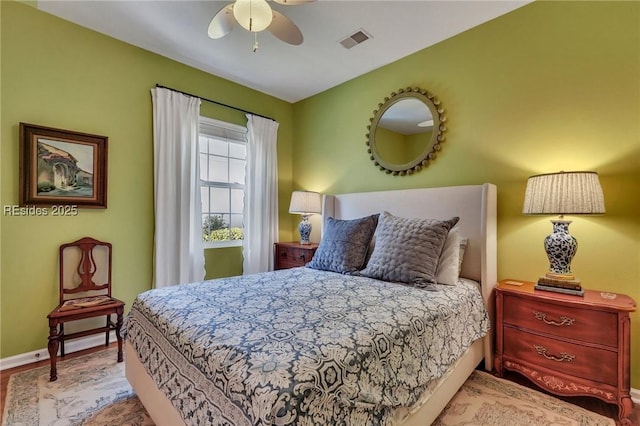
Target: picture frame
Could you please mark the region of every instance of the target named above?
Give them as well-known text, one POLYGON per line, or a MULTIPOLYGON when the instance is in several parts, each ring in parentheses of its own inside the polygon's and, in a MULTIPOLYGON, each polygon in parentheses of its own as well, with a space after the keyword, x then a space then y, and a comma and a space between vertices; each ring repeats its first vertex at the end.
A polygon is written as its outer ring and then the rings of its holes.
POLYGON ((20 157, 19 183, 20 205, 73 206, 91 208, 107 208, 107 153, 108 137, 23 123, 19 124, 20 157))

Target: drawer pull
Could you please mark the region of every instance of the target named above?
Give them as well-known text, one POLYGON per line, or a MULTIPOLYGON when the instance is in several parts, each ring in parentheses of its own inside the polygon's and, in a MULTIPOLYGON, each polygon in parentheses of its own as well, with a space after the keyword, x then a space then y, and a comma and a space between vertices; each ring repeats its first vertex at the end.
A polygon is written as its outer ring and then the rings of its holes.
POLYGON ((533 345, 537 352, 539 354, 550 360, 561 362, 565 362, 563 361, 569 362, 573 361, 575 359, 575 355, 567 354, 566 352, 562 352, 559 357, 552 355, 548 355, 547 353, 547 349, 543 346, 537 345, 533 345))
POLYGON ((560 322, 558 322, 551 320, 547 320, 546 318, 546 314, 541 312, 535 311, 533 311, 535 318, 549 325, 560 326, 567 325, 565 326, 570 326, 575 323, 575 318, 571 318, 566 316, 561 316, 560 318, 560 322))

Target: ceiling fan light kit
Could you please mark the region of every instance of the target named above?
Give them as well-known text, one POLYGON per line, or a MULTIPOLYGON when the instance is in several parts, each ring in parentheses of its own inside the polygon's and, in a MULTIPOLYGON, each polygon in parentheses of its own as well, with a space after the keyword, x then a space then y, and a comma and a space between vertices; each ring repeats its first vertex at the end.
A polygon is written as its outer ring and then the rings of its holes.
MULTIPOLYGON (((299 28, 291 20, 281 13, 271 9, 266 0, 237 0, 218 11, 211 21, 208 28, 208 36, 213 39, 218 39, 228 35, 237 23, 248 31, 255 33, 255 40, 253 51, 257 51, 257 33, 265 30, 269 31, 280 40, 293 45, 300 45, 303 41, 303 36, 299 28)), ((274 0, 275 2, 286 5, 295 5, 313 2, 315 0, 274 0)))
POLYGON ((233 14, 237 22, 245 29, 252 32, 259 32, 268 28, 273 19, 273 14, 271 9, 266 0, 236 0, 233 6, 233 14))

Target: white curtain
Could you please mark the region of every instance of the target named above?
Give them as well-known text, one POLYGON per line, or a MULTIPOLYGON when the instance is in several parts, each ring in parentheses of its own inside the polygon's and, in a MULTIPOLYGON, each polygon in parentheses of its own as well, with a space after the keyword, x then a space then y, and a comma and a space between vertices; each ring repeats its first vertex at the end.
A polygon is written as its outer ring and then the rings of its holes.
POLYGON ((244 216, 243 265, 243 274, 249 274, 273 270, 273 246, 277 239, 278 231, 278 201, 277 188, 278 184, 277 169, 277 131, 279 123, 273 120, 247 114, 247 153, 244 216))
POLYGON ((154 250, 154 287, 158 288, 181 283, 200 281, 204 279, 204 250, 201 230, 202 226, 199 177, 198 145, 199 135, 199 115, 200 99, 162 88, 153 88, 152 92, 153 108, 155 223, 154 250))

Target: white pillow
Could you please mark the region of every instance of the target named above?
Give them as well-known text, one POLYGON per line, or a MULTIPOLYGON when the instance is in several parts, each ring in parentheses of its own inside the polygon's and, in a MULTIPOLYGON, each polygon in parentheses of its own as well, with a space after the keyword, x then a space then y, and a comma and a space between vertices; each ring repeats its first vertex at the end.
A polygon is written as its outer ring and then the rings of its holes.
POLYGON ((461 265, 460 258, 460 247, 462 239, 458 228, 456 227, 449 231, 445 244, 440 255, 436 272, 436 280, 438 284, 442 284, 453 285, 457 284, 459 276, 459 270, 461 265))
POLYGON ((462 269, 462 265, 464 257, 465 252, 468 244, 468 238, 464 237, 461 237, 460 244, 459 259, 458 270, 458 274, 460 274, 462 269))

